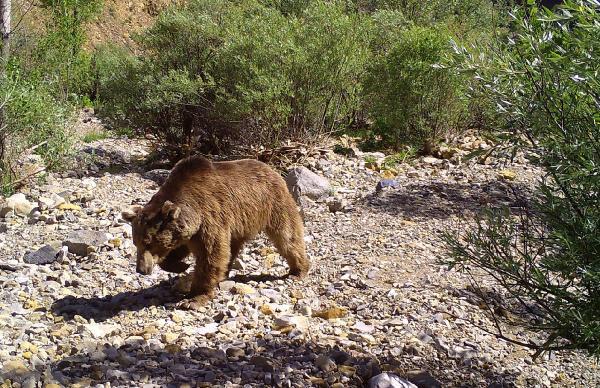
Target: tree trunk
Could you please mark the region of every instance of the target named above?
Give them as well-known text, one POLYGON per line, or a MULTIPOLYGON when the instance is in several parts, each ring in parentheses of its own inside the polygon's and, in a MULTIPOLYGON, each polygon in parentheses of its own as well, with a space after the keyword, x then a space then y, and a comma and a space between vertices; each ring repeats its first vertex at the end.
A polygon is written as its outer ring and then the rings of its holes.
POLYGON ((6 64, 9 59, 10 42, 11 22, 11 0, 0 0, 0 33, 2 37, 2 51, 1 53, 2 67, 0 75, 3 75, 6 64))

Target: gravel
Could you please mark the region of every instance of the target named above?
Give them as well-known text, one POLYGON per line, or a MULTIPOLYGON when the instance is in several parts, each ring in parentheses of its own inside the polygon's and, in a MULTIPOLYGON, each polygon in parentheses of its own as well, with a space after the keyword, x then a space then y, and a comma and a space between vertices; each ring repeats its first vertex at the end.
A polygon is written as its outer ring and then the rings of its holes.
MULTIPOLYGON (((527 350, 495 339, 493 322, 473 300, 467 277, 442 265, 437 260, 444 252, 440 234, 465 227, 467 221, 488 206, 513 203, 512 189, 530 190, 540 173, 521 160, 507 166, 460 162, 453 152, 453 160, 431 158, 398 165, 390 183, 388 174, 360 158, 346 158, 332 153, 307 161, 306 168, 329 180, 334 195, 325 200, 305 201, 306 243, 313 266, 308 278, 298 283, 284 277, 288 267, 263 235, 248 243, 213 301, 201 311, 185 311, 175 308, 187 279, 156 270, 149 277, 136 274, 130 228, 120 218, 121 209, 147 201, 157 189, 160 174, 145 174, 142 162, 148 155, 148 144, 138 140, 106 139, 86 145, 80 153, 80 164, 69 173, 48 175, 45 183, 27 187, 21 192, 30 203, 43 203, 36 220, 7 213, 0 239, 0 380, 5 386, 40 387, 126 386, 147 387, 166 386, 285 387, 328 386, 332 387, 393 386, 517 386, 530 387, 571 386, 590 387, 600 385, 598 365, 579 352, 552 353, 534 361, 527 350), (31 254, 41 247, 48 260, 32 259, 31 254), (514 174, 509 181, 498 174, 508 168, 514 174), (56 253, 62 242, 70 249, 56 253)), ((525 340, 534 334, 505 328, 516 339, 525 340)))

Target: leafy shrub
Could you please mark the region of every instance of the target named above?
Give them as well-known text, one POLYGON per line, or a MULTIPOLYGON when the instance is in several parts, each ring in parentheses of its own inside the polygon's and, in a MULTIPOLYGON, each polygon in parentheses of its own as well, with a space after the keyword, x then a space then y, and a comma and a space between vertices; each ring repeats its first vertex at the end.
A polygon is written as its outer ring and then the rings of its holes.
MULTIPOLYGON (((15 28, 11 34, 12 45, 8 63, 2 63, 4 72, 0 81, 0 178, 2 182, 2 190, 11 190, 15 179, 24 178, 16 176, 14 166, 23 151, 35 146, 35 152, 43 157, 49 169, 59 168, 62 164, 71 144, 70 122, 74 113, 73 104, 91 103, 88 95, 93 91, 93 61, 91 55, 84 53, 81 49, 85 39, 84 23, 91 19, 100 6, 100 0, 44 0, 38 5, 49 13, 42 28, 33 32, 23 28, 15 28)), ((18 24, 24 19, 18 18, 18 24)))
POLYGON ((521 343, 541 351, 552 349, 585 349, 594 355, 600 355, 600 141, 600 103, 598 69, 600 61, 600 7, 596 1, 566 1, 557 11, 541 10, 534 6, 516 12, 516 28, 502 55, 489 58, 463 50, 463 61, 481 82, 481 91, 494 97, 500 114, 504 115, 508 131, 498 136, 513 147, 528 147, 533 153, 532 159, 544 169, 547 174, 541 181, 531 210, 516 218, 506 210, 499 210, 480 221, 476 229, 461 236, 448 238, 452 256, 451 263, 464 269, 477 268, 492 276, 508 295, 506 308, 517 306, 515 313, 528 312, 521 324, 546 334, 547 338, 543 343, 521 343))
POLYGON ((50 16, 45 23, 44 33, 35 39, 33 52, 31 57, 21 63, 23 67, 44 82, 52 82, 63 99, 69 99, 78 103, 82 95, 89 95, 93 93, 94 81, 93 56, 81 50, 86 39, 84 26, 101 10, 102 0, 41 0, 40 5, 50 16))
POLYGON ((432 28, 420 27, 411 27, 398 33, 396 42, 378 57, 371 66, 364 82, 365 96, 370 113, 375 121, 375 130, 381 137, 384 144, 398 149, 402 144, 413 144, 422 148, 427 148, 429 144, 440 139, 457 126, 466 109, 460 98, 462 92, 460 79, 452 72, 436 65, 450 48, 450 38, 446 33, 432 28))
POLYGON ((10 69, 0 86, 0 104, 2 112, 2 119, 0 123, 0 175, 6 187, 2 190, 10 189, 11 181, 16 178, 13 164, 22 151, 33 146, 39 146, 35 151, 45 159, 48 168, 54 168, 59 167, 63 157, 69 150, 71 142, 68 130, 68 119, 71 115, 70 108, 54 97, 52 87, 46 84, 24 79, 16 69, 10 69))
POLYGON ((197 147, 198 142, 208 151, 218 151, 244 140, 270 146, 286 139, 308 140, 350 121, 359 104, 359 77, 367 58, 366 37, 359 17, 345 14, 342 7, 334 3, 319 1, 312 2, 298 15, 285 15, 277 9, 252 0, 235 1, 195 0, 184 7, 174 8, 162 14, 152 28, 138 38, 142 55, 134 56, 105 51, 108 57, 99 59, 101 97, 105 113, 114 119, 126 120, 128 125, 141 127, 160 140, 163 147, 177 157, 197 147))
POLYGON ((315 2, 296 20, 295 39, 297 49, 289 74, 292 85, 290 104, 292 108, 292 119, 293 126, 303 131, 331 131, 351 125, 361 104, 361 87, 360 80, 370 56, 368 45, 370 31, 368 26, 360 16, 346 14, 343 7, 322 2, 315 2))
POLYGON ((456 0, 452 1, 438 0, 421 1, 417 0, 351 0, 355 10, 363 12, 374 13, 384 10, 401 12, 406 19, 420 26, 432 26, 440 23, 444 24, 451 23, 457 27, 461 26, 461 31, 468 32, 476 30, 487 29, 496 24, 498 15, 497 10, 502 9, 508 1, 472 0, 456 0))

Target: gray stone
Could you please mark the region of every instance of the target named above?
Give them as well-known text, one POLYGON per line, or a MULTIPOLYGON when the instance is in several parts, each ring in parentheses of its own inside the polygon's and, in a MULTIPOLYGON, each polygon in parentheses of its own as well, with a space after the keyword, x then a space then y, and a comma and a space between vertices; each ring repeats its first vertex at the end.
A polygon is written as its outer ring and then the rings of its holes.
POLYGON ((216 379, 216 375, 215 372, 211 371, 209 371, 205 373, 202 379, 205 382, 213 383, 216 379))
POLYGON ((229 280, 225 280, 219 283, 219 289, 225 292, 230 292, 235 285, 235 281, 229 280))
POLYGON ((368 325, 363 322, 359 321, 357 321, 353 327, 355 329, 362 333, 372 333, 375 331, 375 327, 371 325, 368 325))
POLYGON ((250 364, 262 369, 263 370, 267 372, 273 372, 275 366, 274 361, 266 357, 258 355, 254 355, 250 360, 250 364))
POLYGON ((333 198, 328 201, 327 200, 327 204, 329 211, 333 213, 341 211, 345 209, 346 205, 346 204, 345 200, 337 198, 333 198))
POLYGON ((244 349, 233 347, 231 347, 226 350, 226 354, 228 357, 235 358, 244 357, 245 355, 245 353, 244 349))
POLYGON ((414 384, 421 388, 441 388, 442 384, 437 380, 433 377, 429 371, 414 371, 407 374, 408 379, 414 384))
POLYGON ((325 355, 320 355, 315 361, 315 365, 321 370, 325 372, 329 372, 334 370, 337 366, 335 362, 329 357, 325 355))
POLYGON ((422 158, 422 162, 426 164, 433 165, 431 166, 440 164, 444 161, 442 160, 434 157, 428 156, 422 158))
POLYGON ((62 244, 68 247, 69 252, 79 256, 86 256, 92 250, 106 243, 108 240, 106 233, 98 231, 88 230, 77 230, 79 231, 74 231, 69 234, 67 239, 62 244))
POLYGON ((376 188, 376 192, 378 192, 384 189, 389 188, 398 188, 400 184, 396 181, 391 179, 385 179, 378 182, 376 188))
POLYGON ((65 203, 65 199, 57 194, 56 193, 52 193, 48 196, 39 197, 38 202, 38 207, 41 211, 50 210, 55 208, 64 203, 65 203))
POLYGON ((34 376, 30 376, 24 381, 21 387, 24 388, 36 388, 36 377, 34 376))
POLYGON ((207 347, 201 347, 194 349, 191 353, 191 357, 197 360, 205 360, 207 359, 225 361, 227 358, 226 353, 220 349, 215 349, 207 347))
POLYGON ((90 334, 93 338, 100 339, 112 334, 118 331, 119 327, 115 324, 106 324, 94 323, 84 324, 83 326, 86 334, 90 334))
POLYGON ((59 251, 50 245, 46 245, 33 252, 27 252, 24 256, 24 262, 30 264, 35 264, 39 265, 50 264, 57 261, 59 251))
POLYGON ((331 193, 331 187, 329 181, 325 178, 316 174, 305 167, 297 167, 289 170, 285 179, 288 189, 296 201, 299 201, 301 196, 306 196, 311 199, 316 200, 329 196, 331 193))
POLYGON ((401 378, 396 375, 389 373, 382 373, 371 378, 368 382, 368 388, 418 388, 416 385, 407 380, 401 378))

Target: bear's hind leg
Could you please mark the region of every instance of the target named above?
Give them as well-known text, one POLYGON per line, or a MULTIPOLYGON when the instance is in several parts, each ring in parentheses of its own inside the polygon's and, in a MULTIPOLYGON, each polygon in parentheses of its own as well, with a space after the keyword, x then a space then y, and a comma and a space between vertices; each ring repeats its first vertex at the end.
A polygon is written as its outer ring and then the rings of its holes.
POLYGON ((270 228, 266 231, 269 237, 279 252, 286 260, 290 269, 289 275, 297 278, 301 278, 307 275, 310 265, 309 259, 307 258, 303 236, 303 228, 300 223, 294 226, 287 224, 278 229, 270 228))
POLYGON ((190 292, 187 299, 180 304, 180 307, 187 309, 197 309, 208 303, 214 295, 215 289, 219 282, 225 278, 231 253, 229 239, 219 238, 212 243, 209 247, 205 247, 200 243, 192 244, 191 248, 196 258, 196 264, 194 270, 190 292))
POLYGON ((243 239, 232 239, 231 242, 231 248, 230 246, 231 254, 230 259, 228 265, 228 271, 231 271, 233 265, 237 257, 242 249, 245 242, 245 240, 243 239))

